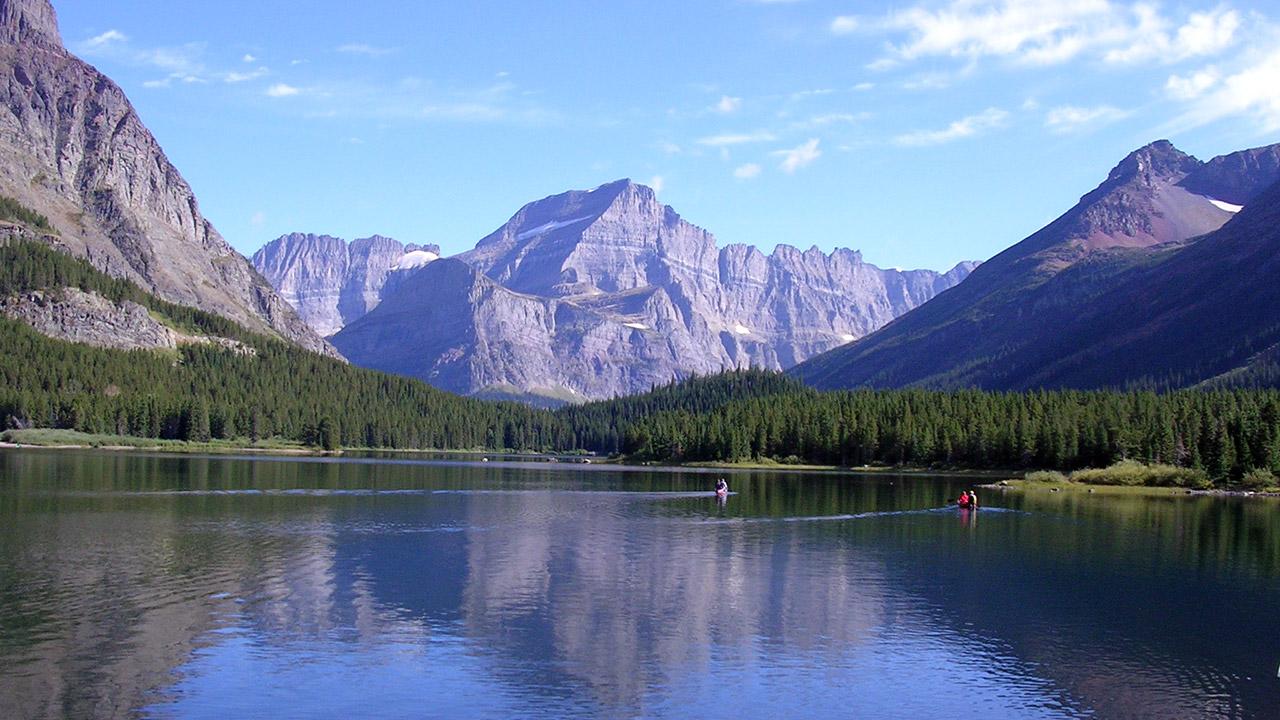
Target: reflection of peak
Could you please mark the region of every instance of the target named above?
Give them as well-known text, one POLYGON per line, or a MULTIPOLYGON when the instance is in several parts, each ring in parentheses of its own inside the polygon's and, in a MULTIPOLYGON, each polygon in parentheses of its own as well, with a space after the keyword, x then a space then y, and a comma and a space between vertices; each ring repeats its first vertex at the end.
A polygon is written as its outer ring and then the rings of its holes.
POLYGON ((48 0, 0 0, 0 42, 16 44, 20 43, 42 45, 61 48, 62 44, 54 8, 48 0))

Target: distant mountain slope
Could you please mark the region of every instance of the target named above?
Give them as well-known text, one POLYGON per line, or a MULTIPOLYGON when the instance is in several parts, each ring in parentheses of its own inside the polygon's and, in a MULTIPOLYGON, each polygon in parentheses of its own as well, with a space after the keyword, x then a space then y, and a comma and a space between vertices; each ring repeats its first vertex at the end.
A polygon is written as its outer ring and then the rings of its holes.
POLYGON ((55 247, 85 259, 108 273, 131 280, 164 299, 196 307, 234 319, 252 329, 277 334, 311 350, 334 353, 219 234, 200 213, 194 194, 141 121, 118 85, 63 49, 53 8, 47 0, 0 0, 0 185, 0 192, 48 217, 56 233, 55 247))
POLYGON ((827 254, 780 245, 768 256, 747 245, 716 246, 715 238, 658 201, 652 189, 622 179, 588 191, 569 191, 524 206, 504 225, 451 262, 437 261, 388 292, 378 307, 331 338, 335 345, 356 364, 420 377, 447 389, 465 393, 533 394, 563 399, 598 399, 639 392, 674 379, 739 367, 785 368, 815 354, 860 337, 961 281, 974 266, 964 262, 949 272, 884 270, 863 262, 860 254, 846 249, 827 254))
POLYGON ((394 274, 413 270, 439 258, 440 250, 436 245, 405 245, 394 239, 376 235, 350 242, 326 235, 292 233, 271 241, 252 256, 252 264, 313 329, 325 337, 337 332, 348 323, 364 315, 381 301, 385 285, 394 274))
POLYGON ((815 358, 793 369, 793 374, 817 388, 926 386, 1013 389, 1044 387, 1095 387, 1143 384, 1182 386, 1205 380, 1248 359, 1240 354, 1271 337, 1265 326, 1280 321, 1280 311, 1264 286, 1275 285, 1267 254, 1279 252, 1274 227, 1266 225, 1280 175, 1280 145, 1239 152, 1203 164, 1162 140, 1132 153, 1114 169, 1106 181, 1056 221, 983 265, 964 283, 863 340, 815 358))

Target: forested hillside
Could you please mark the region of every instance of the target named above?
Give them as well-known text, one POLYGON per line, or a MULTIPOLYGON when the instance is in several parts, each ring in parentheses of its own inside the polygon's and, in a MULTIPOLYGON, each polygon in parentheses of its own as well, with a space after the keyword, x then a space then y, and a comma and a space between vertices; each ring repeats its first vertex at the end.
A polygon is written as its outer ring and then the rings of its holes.
POLYGON ((494 403, 459 397, 414 380, 362 369, 247 331, 227 319, 157 299, 128 282, 106 276, 84 262, 34 243, 14 242, 0 248, 0 298, 34 290, 73 287, 112 299, 138 302, 172 325, 245 343, 255 354, 238 353, 216 345, 184 345, 175 350, 110 350, 51 339, 14 320, 0 318, 0 417, 8 427, 38 426, 156 438, 192 439, 277 437, 314 443, 325 429, 338 445, 408 448, 505 448, 622 453, 641 461, 769 461, 850 466, 872 464, 982 468, 1076 468, 1105 466, 1124 458, 1200 469, 1217 481, 1235 481, 1255 467, 1280 471, 1280 390, 1181 391, 1176 393, 923 391, 814 391, 779 373, 746 369, 670 384, 641 395, 571 407, 553 413, 510 403, 494 403))
POLYGON ((16 320, 0 319, 0 416, 9 427, 28 426, 71 428, 88 432, 196 440, 238 437, 314 440, 323 422, 342 446, 545 449, 567 445, 562 423, 549 413, 510 403, 490 403, 458 397, 413 380, 362 369, 248 331, 228 319, 157 299, 129 282, 107 276, 85 262, 26 241, 0 247, 0 298, 27 291, 76 287, 117 301, 130 300, 143 305, 172 325, 241 341, 256 351, 250 356, 207 345, 184 345, 176 351, 120 351, 49 339, 16 320))
POLYGON ((1200 469, 1216 481, 1234 481, 1256 467, 1280 471, 1280 392, 1269 390, 1183 391, 1169 394, 1065 391, 1016 393, 905 390, 817 392, 751 373, 738 373, 662 389, 652 394, 563 411, 586 448, 604 450, 614 432, 622 437, 622 451, 639 460, 712 461, 769 461, 848 466, 872 464, 1006 469, 1102 467, 1126 459, 1200 469), (743 385, 745 398, 725 391, 743 385))

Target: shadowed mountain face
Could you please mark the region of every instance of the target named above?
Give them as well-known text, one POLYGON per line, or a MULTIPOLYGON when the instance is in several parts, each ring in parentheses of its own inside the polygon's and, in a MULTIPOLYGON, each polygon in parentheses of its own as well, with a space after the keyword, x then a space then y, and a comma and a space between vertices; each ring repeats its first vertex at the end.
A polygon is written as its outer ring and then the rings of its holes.
POLYGON ((807 361, 791 372, 818 388, 927 386, 1002 389, 1144 385, 1174 387, 1194 384, 1250 364, 1253 356, 1277 341, 1280 306, 1271 290, 1280 242, 1274 221, 1280 166, 1280 144, 1239 152, 1202 163, 1161 140, 1132 153, 1113 170, 1107 180, 1056 221, 982 265, 962 284, 863 340, 807 361))
POLYGON ((716 246, 715 238, 658 201, 651 189, 623 179, 588 191, 573 191, 530 203, 472 250, 447 261, 434 262, 382 293, 382 303, 331 338, 335 345, 355 364, 419 377, 453 392, 540 396, 562 400, 595 399, 638 392, 673 379, 747 366, 781 369, 866 334, 962 280, 975 265, 965 262, 948 272, 884 270, 863 262, 860 253, 840 249, 830 254, 780 245, 769 256, 748 245, 716 246))
POLYGON ((62 48, 53 7, 45 0, 0 0, 0 192, 48 217, 55 231, 51 240, 56 248, 87 259, 103 271, 131 280, 164 299, 226 316, 256 331, 277 335, 312 350, 333 354, 333 350, 304 322, 221 236, 200 213, 192 191, 142 123, 123 92, 112 81, 62 48))

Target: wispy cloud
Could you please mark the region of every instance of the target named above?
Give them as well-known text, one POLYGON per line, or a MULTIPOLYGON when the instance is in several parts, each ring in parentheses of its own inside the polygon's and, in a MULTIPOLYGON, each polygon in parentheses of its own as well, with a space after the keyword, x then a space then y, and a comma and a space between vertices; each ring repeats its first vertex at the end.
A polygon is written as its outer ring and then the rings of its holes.
POLYGON ((865 18, 842 16, 832 21, 832 32, 859 28, 905 37, 890 46, 890 55, 878 61, 878 69, 926 57, 980 58, 997 57, 1027 64, 1046 65, 1063 63, 1087 54, 1111 63, 1172 62, 1219 53, 1234 44, 1241 19, 1236 11, 1222 7, 1206 12, 1190 12, 1181 24, 1160 13, 1158 6, 1146 2, 1120 3, 1109 0, 1076 0, 1070 3, 1047 0, 952 0, 943 6, 917 5, 879 17, 865 18))
POLYGON ((128 37, 120 31, 114 29, 110 29, 98 35, 83 41, 82 46, 90 48, 99 48, 112 43, 127 42, 128 37))
POLYGON ((222 78, 224 82, 233 84, 245 82, 257 79, 265 76, 269 74, 269 70, 265 67, 260 67, 251 71, 245 72, 232 71, 225 74, 222 78))
POLYGON ((857 17, 847 15, 845 16, 838 16, 833 19, 830 24, 830 29, 832 33, 839 35, 849 34, 857 30, 860 24, 857 17))
POLYGON ((873 118, 872 113, 865 111, 856 113, 838 112, 814 115, 804 120, 793 122, 790 127, 795 130, 810 130, 835 125, 858 123, 873 118))
POLYGON ((665 187, 665 180, 663 176, 659 175, 655 175, 650 180, 648 184, 653 190, 655 194, 660 194, 665 187))
POLYGON ((257 59, 254 55, 246 53, 242 56, 241 61, 245 63, 252 63, 257 61, 257 59))
POLYGON ((954 121, 942 130, 922 130, 900 135, 894 138, 894 142, 899 145, 913 147, 938 145, 974 136, 986 130, 1002 127, 1006 123, 1008 112, 998 108, 989 108, 982 112, 954 121))
POLYGON ((337 52, 354 55, 360 55, 370 57, 379 57, 389 55, 397 51, 397 48, 384 47, 361 43, 349 43, 336 47, 337 52))
POLYGON ((1209 67, 1185 77, 1176 75, 1169 77, 1166 88, 1171 96, 1187 103, 1185 110, 1163 129, 1170 135, 1226 118, 1240 116, 1253 118, 1257 124, 1257 130, 1262 133, 1280 132, 1280 51, 1273 46, 1249 58, 1232 71, 1222 71, 1215 67, 1209 67))
POLYGON ((733 172, 734 179, 745 180, 756 178, 760 175, 762 170, 761 166, 755 163, 746 163, 735 168, 733 172))
POLYGON ((725 95, 720 98, 715 107, 716 111, 723 114, 730 114, 740 109, 742 102, 742 98, 725 95))
POLYGON ((299 95, 301 92, 300 88, 283 83, 277 83, 268 87, 265 92, 268 97, 277 98, 289 97, 299 95))
POLYGON ((1073 106, 1065 106, 1053 108, 1046 113, 1045 120, 1045 126, 1052 132, 1063 134, 1099 127, 1129 117, 1132 112, 1107 105, 1101 105, 1089 108, 1073 106))
POLYGON ((93 37, 72 44, 72 48, 80 55, 91 58, 99 58, 135 67, 148 68, 161 72, 163 76, 143 83, 144 87, 154 88, 167 87, 175 83, 184 84, 206 83, 214 76, 207 71, 203 58, 206 50, 205 43, 189 43, 181 45, 150 48, 136 48, 130 41, 129 37, 120 31, 112 29, 93 37))
POLYGON ((759 131, 751 133, 728 133, 699 138, 696 144, 713 147, 723 147, 735 145, 773 141, 777 138, 771 133, 764 131, 759 131))
POLYGON ((819 140, 814 138, 792 149, 776 151, 770 154, 783 158, 778 167, 785 173, 792 174, 798 170, 811 164, 820 157, 822 153, 818 148, 819 140))

